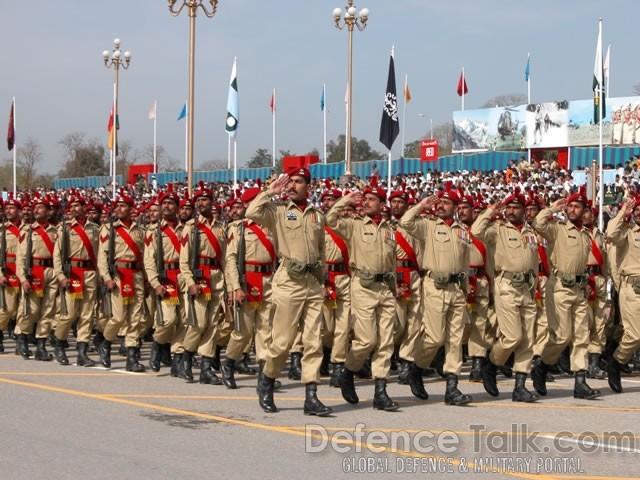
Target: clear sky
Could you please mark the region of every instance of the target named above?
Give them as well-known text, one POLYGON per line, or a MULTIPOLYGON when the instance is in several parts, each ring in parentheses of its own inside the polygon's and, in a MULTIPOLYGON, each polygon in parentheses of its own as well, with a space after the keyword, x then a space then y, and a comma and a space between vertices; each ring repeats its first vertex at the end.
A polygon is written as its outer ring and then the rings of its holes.
MULTIPOLYGON (((590 98, 599 17, 604 18, 604 49, 612 43, 610 96, 629 96, 640 79, 635 35, 640 9, 638 0, 543 0, 529 1, 485 0, 357 0, 356 7, 371 10, 367 29, 354 32, 353 97, 353 136, 367 140, 377 151, 385 151, 378 136, 391 45, 395 45, 396 78, 399 98, 406 72, 412 96, 406 115, 406 142, 418 139, 429 129, 429 120, 416 115, 422 112, 432 117, 434 126, 452 120, 452 112, 460 109, 460 100, 455 91, 460 71, 464 65, 469 92, 465 99, 465 109, 477 108, 495 95, 526 92, 524 73, 528 51, 531 55, 532 102, 590 98)), ((158 103, 158 141, 172 157, 184 162, 184 122, 175 121, 188 95, 188 17, 184 11, 177 19, 169 15, 166 0, 60 0, 2 1, 0 20, 0 40, 4 50, 0 82, 0 112, 6 120, 13 95, 17 103, 17 143, 30 136, 40 143, 46 156, 40 170, 55 173, 61 167, 63 152, 57 142, 66 134, 77 130, 105 141, 113 87, 113 70, 104 68, 101 53, 113 48, 113 38, 120 37, 123 50, 133 51, 131 67, 120 75, 120 137, 140 148, 153 143, 153 121, 146 117, 155 99, 158 103)), ((345 130, 345 99, 348 32, 335 30, 331 14, 335 6, 344 8, 345 0, 220 0, 216 16, 210 20, 200 13, 196 22, 196 51, 195 166, 207 160, 227 159, 226 108, 229 78, 234 56, 238 57, 240 120, 237 140, 239 163, 245 163, 259 147, 271 151, 272 122, 269 103, 273 87, 277 93, 277 147, 303 155, 316 147, 322 153, 323 133, 320 99, 323 83, 327 83, 328 139, 334 139, 345 130)), ((401 134, 393 147, 394 158, 401 154, 401 134)), ((11 156, 5 149, 0 159, 11 156)), ((399 103, 401 119, 404 105, 399 103)))

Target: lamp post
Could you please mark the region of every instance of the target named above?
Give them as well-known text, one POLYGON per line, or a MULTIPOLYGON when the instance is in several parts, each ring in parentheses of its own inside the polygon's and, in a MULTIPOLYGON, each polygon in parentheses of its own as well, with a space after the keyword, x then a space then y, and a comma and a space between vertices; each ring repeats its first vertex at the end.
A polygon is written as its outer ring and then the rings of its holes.
POLYGON ((429 119, 430 123, 430 139, 433 139, 433 121, 431 117, 423 113, 418 113, 418 117, 423 119, 425 118, 429 119))
POLYGON ((194 88, 195 66, 195 22, 197 10, 200 7, 204 13, 208 18, 212 18, 216 12, 218 0, 208 0, 211 6, 209 11, 205 5, 203 0, 182 0, 180 5, 176 10, 175 5, 177 0, 168 0, 170 14, 177 17, 185 7, 188 9, 189 21, 189 77, 187 119, 188 130, 187 139, 187 172, 188 192, 190 197, 192 195, 193 185, 193 156, 194 134, 194 88))
POLYGON ((353 35, 354 27, 361 31, 366 27, 369 15, 369 10, 363 7, 358 14, 352 0, 348 0, 347 4, 344 11, 340 8, 335 8, 332 13, 336 28, 340 30, 347 27, 348 32, 347 79, 347 120, 345 146, 345 175, 351 175, 351 134, 352 112, 352 63, 353 35))
POLYGON ((112 112, 113 116, 113 124, 112 129, 113 141, 111 157, 112 157, 111 165, 112 187, 112 197, 115 201, 116 185, 116 168, 118 137, 118 102, 119 70, 121 66, 125 70, 129 67, 132 55, 130 51, 125 51, 123 55, 120 48, 120 38, 114 39, 114 47, 112 53, 105 49, 102 54, 105 67, 114 69, 115 74, 114 79, 113 104, 112 112))

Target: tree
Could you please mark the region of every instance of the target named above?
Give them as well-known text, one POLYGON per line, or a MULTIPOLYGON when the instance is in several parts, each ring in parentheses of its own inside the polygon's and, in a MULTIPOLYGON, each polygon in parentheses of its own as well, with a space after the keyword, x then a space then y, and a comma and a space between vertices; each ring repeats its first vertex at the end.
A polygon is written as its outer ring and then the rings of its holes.
POLYGON ((85 141, 85 134, 81 132, 74 132, 64 136, 59 142, 64 148, 66 152, 66 158, 62 168, 57 175, 63 178, 69 178, 91 176, 101 176, 108 175, 109 171, 109 155, 103 144, 96 139, 85 141))
POLYGON ((267 150, 263 148, 259 148, 251 158, 247 165, 248 168, 254 168, 271 167, 273 164, 273 158, 271 154, 267 150))
POLYGON ((507 94, 498 96, 491 99, 485 102, 480 108, 489 108, 509 106, 515 106, 529 103, 527 102, 527 95, 514 93, 512 94, 507 94))
POLYGON ((19 174, 18 183, 24 188, 33 188, 37 172, 37 166, 40 162, 42 158, 42 154, 40 145, 32 137, 28 137, 25 142, 17 152, 17 165, 19 168, 19 174))
POLYGON ((213 159, 204 162, 201 164, 198 170, 205 171, 220 170, 224 170, 228 169, 228 161, 220 159, 213 159))
POLYGON ((632 93, 635 95, 640 95, 640 83, 636 84, 632 87, 632 93))
MULTIPOLYGON (((352 136, 351 145, 351 158, 352 162, 358 162, 363 161, 383 159, 385 156, 377 151, 373 150, 366 140, 359 140, 352 136)), ((345 151, 346 135, 339 135, 337 141, 331 140, 327 146, 327 163, 334 163, 343 161, 345 156, 345 151)))

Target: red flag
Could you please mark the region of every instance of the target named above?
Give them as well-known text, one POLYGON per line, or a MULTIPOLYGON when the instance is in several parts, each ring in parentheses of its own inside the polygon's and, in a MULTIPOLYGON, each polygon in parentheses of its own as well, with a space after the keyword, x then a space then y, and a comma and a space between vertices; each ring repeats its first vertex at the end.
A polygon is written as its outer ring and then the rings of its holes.
POLYGON ((8 125, 7 142, 8 149, 9 151, 13 150, 15 141, 15 137, 14 116, 14 103, 12 102, 8 125))
POLYGON ((270 101, 270 108, 272 113, 276 112, 275 111, 276 106, 275 103, 275 92, 273 92, 270 101))
POLYGON ((468 88, 467 86, 465 77, 464 77, 462 72, 461 71, 457 87, 457 94, 460 96, 466 95, 468 92, 468 88))

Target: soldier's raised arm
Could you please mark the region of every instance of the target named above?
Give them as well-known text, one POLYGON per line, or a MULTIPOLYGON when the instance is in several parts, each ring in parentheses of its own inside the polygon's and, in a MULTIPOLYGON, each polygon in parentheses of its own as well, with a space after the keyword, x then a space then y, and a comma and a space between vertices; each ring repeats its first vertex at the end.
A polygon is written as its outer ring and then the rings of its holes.
POLYGON ((438 198, 434 196, 430 196, 423 199, 416 205, 406 211, 399 221, 399 225, 407 231, 411 235, 421 240, 425 240, 427 231, 426 224, 420 216, 424 208, 430 211, 432 207, 437 204, 438 198))
POLYGON ((342 212, 345 207, 349 205, 354 205, 361 200, 362 196, 361 192, 350 192, 336 201, 336 202, 326 215, 326 221, 328 226, 339 234, 345 239, 350 239, 352 235, 353 227, 351 219, 346 219, 342 218, 342 212))
POLYGON ((491 219, 496 213, 501 211, 503 207, 502 203, 499 202, 488 206, 489 207, 480 213, 472 225, 471 230, 472 235, 473 235, 489 245, 496 245, 496 238, 497 234, 495 225, 492 223, 491 219))
POLYGON ((542 237, 549 241, 554 241, 557 235, 557 227, 553 220, 553 215, 562 211, 567 204, 567 198, 562 198, 555 201, 551 206, 540 211, 534 220, 532 226, 542 237))
POLYGON ((610 238, 613 243, 617 245, 621 243, 625 240, 629 224, 625 219, 631 215, 636 205, 636 201, 633 197, 629 197, 625 202, 623 207, 614 218, 609 221, 606 232, 608 238, 610 238))
POLYGON ((267 190, 260 193, 252 200, 247 209, 245 214, 246 218, 264 226, 275 231, 276 219, 276 205, 271 202, 272 197, 281 193, 286 189, 289 179, 289 175, 283 174, 270 184, 267 190))

